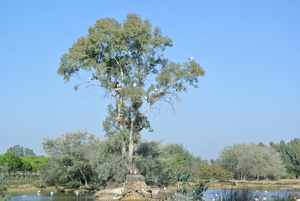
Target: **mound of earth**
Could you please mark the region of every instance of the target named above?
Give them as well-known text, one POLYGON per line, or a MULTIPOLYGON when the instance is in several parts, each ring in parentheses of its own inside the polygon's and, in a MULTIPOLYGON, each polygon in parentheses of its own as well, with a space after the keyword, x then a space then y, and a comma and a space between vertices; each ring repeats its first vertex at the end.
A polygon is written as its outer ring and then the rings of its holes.
POLYGON ((131 175, 131 174, 126 176, 126 181, 123 185, 122 187, 112 189, 108 189, 99 191, 95 194, 98 200, 144 200, 145 198, 148 200, 165 200, 170 197, 174 194, 174 191, 168 190, 160 190, 159 188, 155 187, 150 187, 145 184, 145 180, 143 176, 141 175, 131 175))

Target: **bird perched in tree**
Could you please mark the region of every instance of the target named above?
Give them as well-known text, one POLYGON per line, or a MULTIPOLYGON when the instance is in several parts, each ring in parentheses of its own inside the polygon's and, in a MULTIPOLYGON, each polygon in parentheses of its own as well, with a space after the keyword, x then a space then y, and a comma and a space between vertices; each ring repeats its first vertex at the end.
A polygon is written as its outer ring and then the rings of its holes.
POLYGON ((115 81, 115 88, 120 88, 120 85, 118 81, 115 81))
POLYGON ((193 60, 193 56, 191 57, 189 57, 188 60, 193 60))

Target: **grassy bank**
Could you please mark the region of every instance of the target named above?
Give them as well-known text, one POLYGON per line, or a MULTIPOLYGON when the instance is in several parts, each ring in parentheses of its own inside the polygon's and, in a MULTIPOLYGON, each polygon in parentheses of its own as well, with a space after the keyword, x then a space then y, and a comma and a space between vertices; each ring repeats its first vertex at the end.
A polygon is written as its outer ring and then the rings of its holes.
MULTIPOLYGON (((35 191, 40 190, 43 185, 39 179, 20 178, 15 178, 11 177, 13 178, 7 178, 6 181, 6 185, 8 192, 21 191, 35 191)), ((47 189, 54 189, 54 187, 47 187, 47 189)))
MULTIPOLYGON (((209 188, 220 188, 228 187, 239 188, 247 186, 248 187, 254 187, 259 186, 290 187, 300 189, 300 179, 281 179, 283 180, 273 181, 269 180, 255 181, 239 180, 221 181, 217 180, 208 182, 207 185, 208 183, 209 188)), ((40 187, 43 186, 43 185, 40 180, 33 179, 11 178, 10 179, 6 179, 6 186, 9 192, 16 191, 31 190, 33 191, 40 190, 40 187)), ((49 186, 45 188, 50 190, 55 189, 55 187, 49 186)), ((173 189, 176 187, 169 187, 169 189, 173 189)))
POLYGON ((210 187, 217 188, 221 188, 225 186, 237 187, 238 188, 242 186, 254 187, 257 186, 273 186, 298 188, 300 189, 300 179, 283 179, 281 180, 275 181, 267 180, 255 181, 239 180, 221 181, 221 182, 217 180, 208 182, 208 184, 210 187))

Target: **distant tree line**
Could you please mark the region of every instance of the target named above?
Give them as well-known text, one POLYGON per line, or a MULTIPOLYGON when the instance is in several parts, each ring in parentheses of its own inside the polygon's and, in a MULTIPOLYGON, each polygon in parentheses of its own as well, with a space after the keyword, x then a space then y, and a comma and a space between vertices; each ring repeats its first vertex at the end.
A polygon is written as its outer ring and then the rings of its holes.
POLYGON ((97 187, 119 186, 125 181, 126 174, 136 172, 145 176, 146 184, 166 186, 185 182, 205 180, 240 179, 257 180, 266 179, 295 178, 299 176, 300 148, 300 140, 296 138, 287 143, 281 141, 278 145, 270 141, 270 147, 261 143, 257 144, 252 143, 236 144, 226 147, 221 151, 218 160, 205 161, 198 157, 193 156, 182 144, 163 144, 163 140, 151 140, 153 141, 140 140, 135 149, 131 171, 127 168, 126 157, 122 153, 121 141, 118 135, 111 135, 102 140, 92 134, 85 131, 75 131, 77 132, 63 134, 57 137, 43 139, 43 150, 50 157, 37 156, 27 148, 32 155, 20 156, 15 153, 23 154, 20 144, 10 148, 5 154, 0 155, 0 165, 3 171, 1 172, 14 173, 21 170, 24 174, 38 171, 43 182, 53 186, 65 185, 70 187, 74 187, 82 185, 88 185, 97 187))
POLYGON ((1 155, 0 156, 0 167, 6 167, 1 169, 6 170, 2 172, 2 174, 6 173, 10 176, 12 172, 13 173, 15 177, 15 173, 19 171, 22 171, 22 175, 25 177, 27 174, 30 178, 32 172, 37 172, 39 168, 39 164, 46 163, 51 159, 48 157, 40 156, 36 156, 36 154, 31 149, 27 148, 23 148, 23 147, 19 145, 15 145, 15 146, 8 148, 6 153, 1 155))
POLYGON ((300 176, 300 142, 299 138, 295 138, 289 142, 285 143, 283 140, 279 143, 275 144, 274 142, 270 142, 270 146, 276 150, 279 153, 283 163, 285 165, 288 175, 286 175, 290 178, 295 178, 300 176))

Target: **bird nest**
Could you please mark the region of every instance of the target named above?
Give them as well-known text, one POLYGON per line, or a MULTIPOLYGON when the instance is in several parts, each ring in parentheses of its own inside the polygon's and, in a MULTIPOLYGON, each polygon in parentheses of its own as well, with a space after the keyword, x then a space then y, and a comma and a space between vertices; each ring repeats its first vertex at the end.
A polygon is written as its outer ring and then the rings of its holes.
POLYGON ((132 104, 133 108, 137 109, 140 108, 143 102, 141 98, 136 98, 132 100, 132 104))
POLYGON ((113 89, 115 90, 117 94, 121 94, 122 90, 122 88, 117 88, 113 89))
POLYGON ((142 115, 138 115, 138 120, 141 121, 145 120, 146 117, 145 116, 141 114, 142 115))
POLYGON ((152 97, 155 98, 159 98, 164 94, 161 92, 156 92, 152 94, 152 97))

